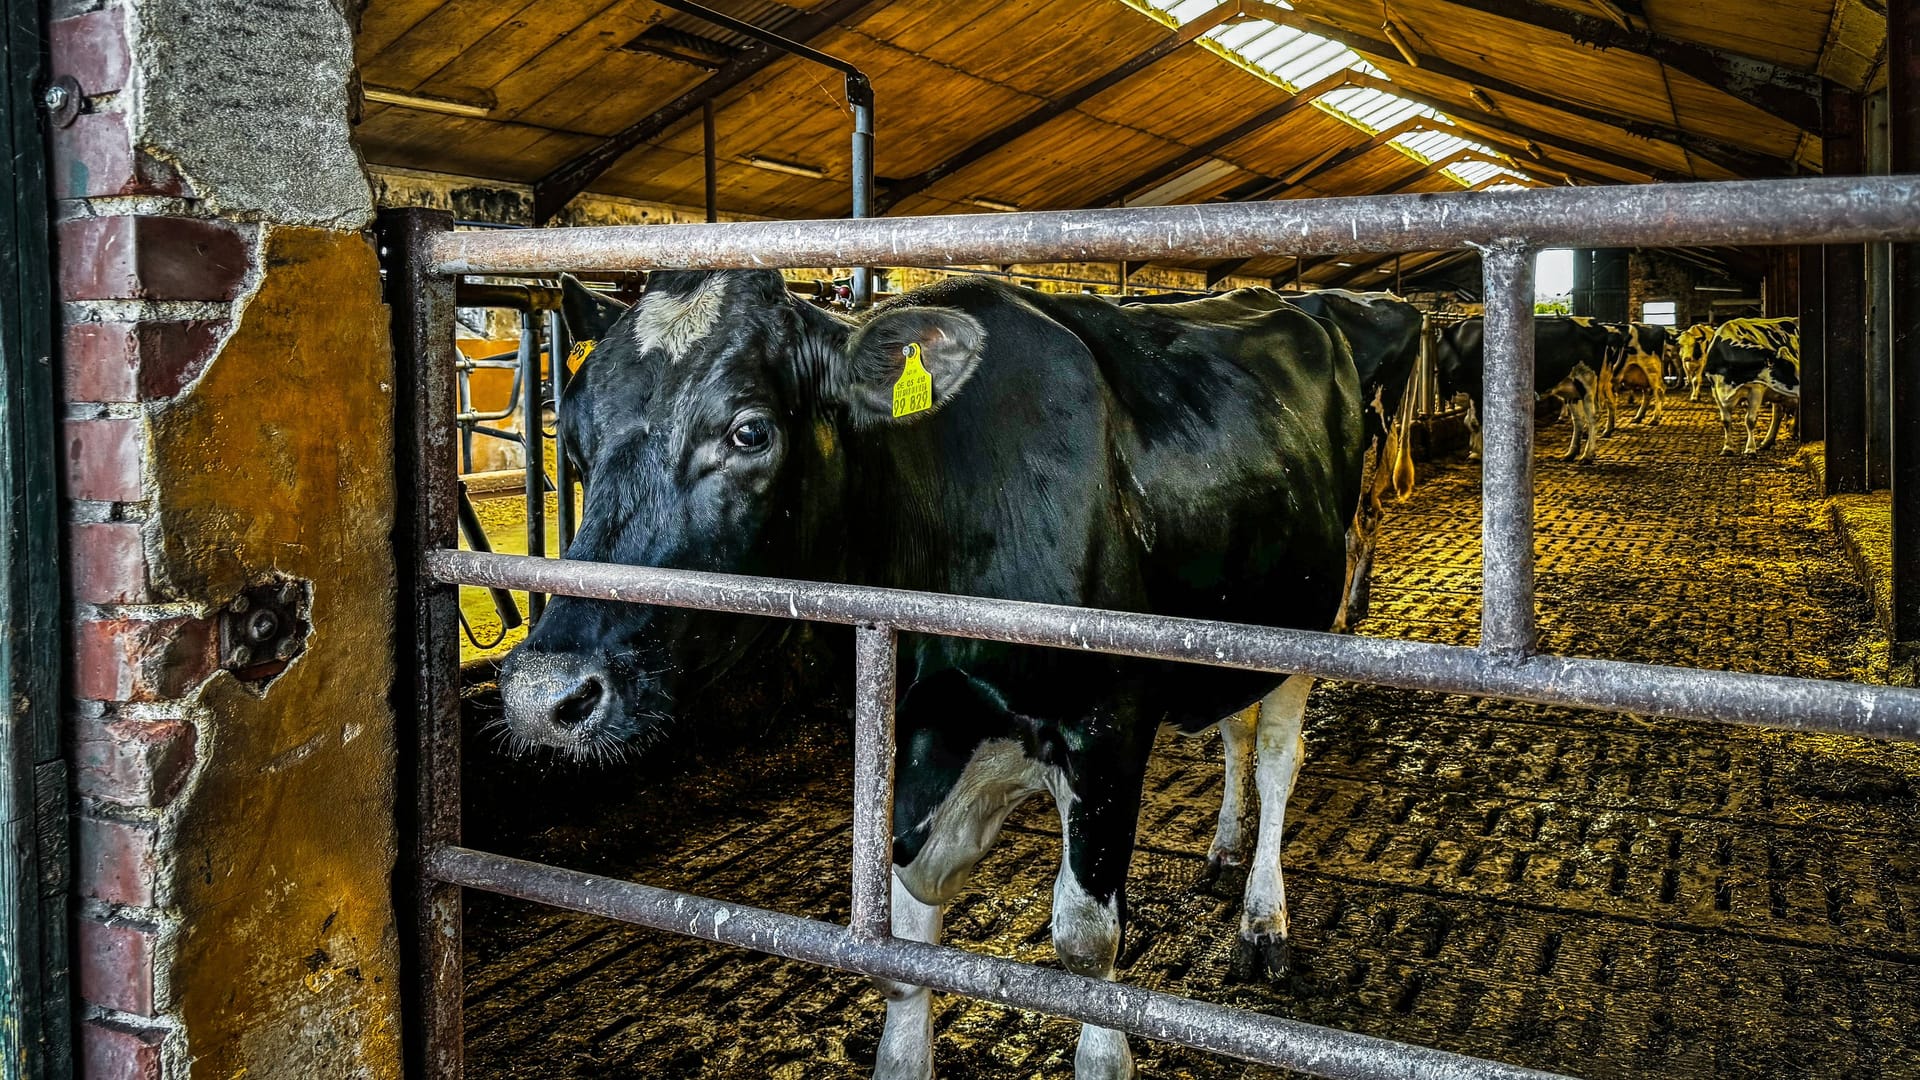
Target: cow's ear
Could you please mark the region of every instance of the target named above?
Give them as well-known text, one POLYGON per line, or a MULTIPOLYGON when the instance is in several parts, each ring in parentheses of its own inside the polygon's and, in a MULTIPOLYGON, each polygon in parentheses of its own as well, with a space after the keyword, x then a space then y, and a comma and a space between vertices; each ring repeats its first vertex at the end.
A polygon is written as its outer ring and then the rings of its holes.
POLYGON ((899 307, 877 313, 851 335, 846 346, 846 378, 842 381, 851 413, 860 425, 912 421, 940 408, 960 392, 979 363, 986 340, 986 330, 976 318, 953 308, 929 307, 899 307))
POLYGON ((570 337, 577 342, 600 341, 627 311, 627 306, 610 296, 587 287, 571 274, 561 274, 562 312, 570 337))

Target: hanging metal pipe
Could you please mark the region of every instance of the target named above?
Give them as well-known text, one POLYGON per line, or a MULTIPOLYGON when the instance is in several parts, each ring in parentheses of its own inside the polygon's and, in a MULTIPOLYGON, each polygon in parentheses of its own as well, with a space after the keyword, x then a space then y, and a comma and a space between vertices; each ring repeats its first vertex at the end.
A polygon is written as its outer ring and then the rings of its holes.
MULTIPOLYGON (((525 488, 526 550, 528 555, 538 557, 545 555, 545 478, 543 458, 544 441, 541 437, 542 413, 540 390, 540 345, 538 325, 532 312, 522 311, 521 315, 521 410, 526 475, 525 488)), ((545 597, 537 593, 529 593, 528 623, 537 622, 543 610, 545 597)))
MULTIPOLYGON (((846 81, 847 95, 854 112, 855 126, 852 141, 852 217, 858 219, 871 218, 873 197, 874 99, 871 86, 864 75, 848 74, 846 81)), ((872 270, 863 266, 853 268, 852 299, 855 306, 864 307, 872 302, 872 270)))

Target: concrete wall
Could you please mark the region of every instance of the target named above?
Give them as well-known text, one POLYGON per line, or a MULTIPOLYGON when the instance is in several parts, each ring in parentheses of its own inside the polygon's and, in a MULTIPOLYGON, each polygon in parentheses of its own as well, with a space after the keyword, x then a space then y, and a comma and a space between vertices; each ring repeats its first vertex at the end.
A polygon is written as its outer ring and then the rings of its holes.
POLYGON ((395 857, 391 684, 391 358, 369 225, 373 195, 351 145, 352 26, 343 0, 56 0, 53 33, 55 74, 73 74, 94 108, 55 136, 59 275, 66 324, 62 366, 74 649, 71 734, 79 799, 78 954, 83 1075, 95 1079, 395 1077, 399 1072, 397 951, 389 885, 395 857))

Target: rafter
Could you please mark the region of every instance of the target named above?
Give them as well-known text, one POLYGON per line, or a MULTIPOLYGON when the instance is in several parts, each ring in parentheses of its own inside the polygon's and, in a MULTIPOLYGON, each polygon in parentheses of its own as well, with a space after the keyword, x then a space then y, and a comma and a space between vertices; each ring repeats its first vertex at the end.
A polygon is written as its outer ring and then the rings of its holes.
POLYGON ((1445 0, 1453 5, 1566 35, 1576 42, 1602 49, 1616 49, 1653 59, 1803 130, 1817 133, 1821 128, 1821 90, 1819 77, 1787 68, 1773 62, 1654 33, 1649 29, 1623 27, 1608 19, 1588 15, 1539 0, 1445 0))
POLYGON ((1582 157, 1659 181, 1674 181, 1687 179, 1643 158, 1629 156, 1613 150, 1587 146, 1558 135, 1542 131, 1506 118, 1454 102, 1446 102, 1410 90, 1385 80, 1356 73, 1352 77, 1355 85, 1378 89, 1444 113, 1456 121, 1476 128, 1501 132, 1536 144, 1559 146, 1582 157))
POLYGON ((1228 0, 1186 24, 1122 64, 1079 85, 1029 113, 985 135, 951 157, 918 174, 889 183, 876 199, 876 213, 884 214, 894 205, 983 159, 1135 75, 1214 28, 1243 17, 1239 0, 1228 0))
POLYGON ((1211 289, 1236 273, 1254 260, 1250 258, 1243 258, 1214 265, 1206 271, 1206 287, 1211 289))
MULTIPOLYGON (((1475 90, 1494 93, 1615 129, 1635 137, 1668 143, 1701 157, 1742 176, 1765 177, 1790 175, 1795 171, 1792 162, 1733 145, 1667 124, 1631 117, 1514 83, 1431 54, 1419 56, 1418 72, 1466 85, 1470 98, 1475 90)), ((1281 11, 1285 23, 1306 32, 1317 34, 1339 43, 1389 69, 1411 67, 1398 49, 1390 43, 1342 27, 1319 16, 1281 11)))
POLYGON ((1089 206, 1100 207, 1121 203, 1128 195, 1147 190, 1212 157, 1227 147, 1253 135, 1327 93, 1351 85, 1348 72, 1342 71, 1302 89, 1287 100, 1252 117, 1228 131, 1182 153, 1142 175, 1092 200, 1089 206))
MULTIPOLYGON (((646 117, 630 125, 555 169, 533 185, 535 221, 544 224, 627 154, 660 135, 683 120, 702 112, 703 106, 739 86, 787 55, 768 44, 754 42, 706 79, 646 117)), ((825 4, 803 14, 781 30, 784 36, 804 44, 877 2, 873 0, 829 0, 825 4)))

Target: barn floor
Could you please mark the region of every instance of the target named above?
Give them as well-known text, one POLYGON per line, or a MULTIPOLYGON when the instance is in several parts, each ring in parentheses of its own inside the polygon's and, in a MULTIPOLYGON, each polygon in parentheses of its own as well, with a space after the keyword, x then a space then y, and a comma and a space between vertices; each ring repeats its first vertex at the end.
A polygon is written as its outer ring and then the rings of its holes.
MULTIPOLYGON (((1920 852, 1911 840, 1920 812, 1920 748, 1323 684, 1313 700, 1308 759, 1293 805, 1285 862, 1301 971, 1280 986, 1231 981, 1235 893, 1195 889, 1219 797, 1218 739, 1165 739, 1148 784, 1121 973, 1127 982, 1358 1031, 1590 1077, 1920 1076, 1920 852)), ((1886 679, 1884 642, 1808 477, 1781 448, 1753 460, 1722 459, 1712 410, 1678 401, 1661 428, 1626 427, 1584 468, 1547 456, 1539 466, 1540 602, 1546 649, 1593 656, 1819 677, 1886 679)), ((883 1013, 864 980, 476 893, 469 902, 467 1050, 474 1077, 855 1077, 870 1064, 883 1013)), ((785 719, 747 744, 690 749, 640 778, 507 763, 478 751, 469 769, 470 839, 520 855, 833 920, 846 917, 849 756, 844 720, 831 716, 785 719)), ((1478 581, 1478 466, 1424 466, 1419 492, 1387 518, 1368 632, 1465 644, 1474 640, 1478 581)), ((1059 845, 1052 807, 1039 798, 1022 808, 946 921, 951 944, 1050 964, 1046 911, 1059 845)), ((937 1052, 942 1075, 957 1080, 1071 1076, 1072 1024, 943 997, 937 1052)), ((1135 1038, 1143 1076, 1191 1078, 1282 1075, 1135 1038)), ((1541 432, 1556 453, 1566 428, 1541 432)))

